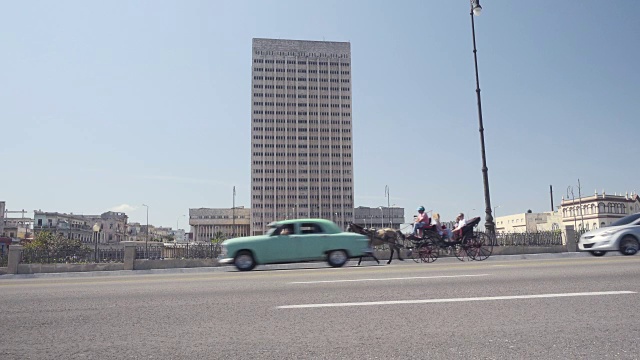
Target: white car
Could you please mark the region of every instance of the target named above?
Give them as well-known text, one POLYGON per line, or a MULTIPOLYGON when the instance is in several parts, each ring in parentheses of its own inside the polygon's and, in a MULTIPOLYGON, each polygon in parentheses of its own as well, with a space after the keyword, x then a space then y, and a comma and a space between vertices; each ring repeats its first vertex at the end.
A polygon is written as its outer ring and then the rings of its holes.
POLYGON ((636 213, 622 218, 612 223, 608 226, 593 230, 587 232, 580 237, 578 245, 580 251, 587 251, 596 256, 603 256, 609 251, 618 251, 624 255, 634 255, 640 250, 640 213, 636 213))

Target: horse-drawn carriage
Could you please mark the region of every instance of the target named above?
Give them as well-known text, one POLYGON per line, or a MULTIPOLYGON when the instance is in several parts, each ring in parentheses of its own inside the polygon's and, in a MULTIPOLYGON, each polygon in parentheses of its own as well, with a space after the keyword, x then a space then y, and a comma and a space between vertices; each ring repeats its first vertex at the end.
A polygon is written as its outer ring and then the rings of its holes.
MULTIPOLYGON (((401 249, 407 249, 407 255, 417 262, 433 262, 439 258, 441 252, 452 253, 461 261, 470 260, 483 261, 492 254, 493 246, 489 236, 482 232, 474 231, 475 227, 480 223, 480 217, 472 218, 454 237, 450 242, 445 234, 439 235, 436 229, 436 225, 428 225, 422 229, 422 236, 418 237, 410 234, 405 235, 399 230, 389 228, 383 229, 368 229, 353 223, 349 224, 347 231, 355 232, 369 236, 371 247, 382 245, 389 245, 390 257, 387 264, 391 263, 395 251, 399 260, 403 261, 401 249)), ((373 258, 379 263, 378 259, 372 254, 373 258)), ((361 257, 358 266, 362 260, 361 257)))
POLYGON ((453 253, 460 261, 471 260, 481 261, 486 259, 492 254, 493 246, 492 242, 489 236, 483 232, 473 231, 480 221, 480 217, 473 218, 454 235, 450 242, 445 233, 439 234, 434 225, 424 227, 422 236, 418 237, 411 235, 405 237, 405 247, 410 248, 410 256, 417 262, 434 262, 440 256, 440 252, 453 253))

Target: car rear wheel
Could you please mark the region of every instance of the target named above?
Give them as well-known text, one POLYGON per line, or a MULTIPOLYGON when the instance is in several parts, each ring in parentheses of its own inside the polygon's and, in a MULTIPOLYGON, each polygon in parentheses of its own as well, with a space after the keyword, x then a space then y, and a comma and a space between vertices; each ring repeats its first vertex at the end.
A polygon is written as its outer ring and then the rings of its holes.
POLYGON ((627 235, 622 238, 620 242, 619 252, 623 255, 634 255, 639 251, 640 245, 637 240, 633 236, 627 235))
POLYGON ((603 251, 589 251, 590 254, 594 256, 599 257, 603 256, 607 253, 603 251))
POLYGON ((249 271, 255 268, 256 264, 252 254, 248 251, 245 250, 238 252, 234 259, 234 264, 238 270, 243 271, 249 271))
POLYGON ((348 258, 347 253, 343 250, 335 250, 329 252, 327 258, 328 264, 333 267, 342 267, 348 260, 348 258))

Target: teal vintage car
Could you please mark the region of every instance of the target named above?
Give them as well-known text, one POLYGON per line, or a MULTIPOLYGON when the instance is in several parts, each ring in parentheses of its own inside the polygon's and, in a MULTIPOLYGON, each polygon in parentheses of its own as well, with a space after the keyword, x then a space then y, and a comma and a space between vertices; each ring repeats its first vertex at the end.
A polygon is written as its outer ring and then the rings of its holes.
POLYGON ((297 219, 272 222, 264 235, 228 239, 222 243, 222 252, 219 258, 221 264, 234 264, 239 271, 249 271, 259 264, 271 264, 316 261, 327 261, 331 267, 341 267, 351 258, 365 256, 372 252, 368 238, 363 235, 342 231, 334 222, 324 219, 297 219))

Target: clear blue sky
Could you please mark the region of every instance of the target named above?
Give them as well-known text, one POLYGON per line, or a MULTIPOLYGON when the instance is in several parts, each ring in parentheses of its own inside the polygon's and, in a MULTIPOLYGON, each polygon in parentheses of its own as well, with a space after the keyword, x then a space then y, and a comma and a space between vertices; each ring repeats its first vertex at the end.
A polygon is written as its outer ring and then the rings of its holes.
MULTIPOLYGON (((7 208, 96 214, 114 208, 126 208, 131 220, 145 222, 144 202, 150 206, 150 223, 174 227, 177 219, 195 207, 231 207, 233 185, 237 187, 236 205, 250 206, 250 171, 251 39, 255 37, 352 42, 355 191, 356 206, 386 206, 385 185, 390 187, 391 203, 405 207, 408 220, 418 205, 438 211, 448 221, 460 210, 480 217, 484 202, 468 0, 446 1, 235 1, 5 1, 0 4, 0 161, 0 200, 7 200, 7 208)), ((556 206, 567 189, 580 178, 584 193, 640 191, 638 106, 640 102, 639 1, 483 0, 483 14, 475 19, 492 205, 500 215, 550 209, 549 185, 554 185, 556 206)))

